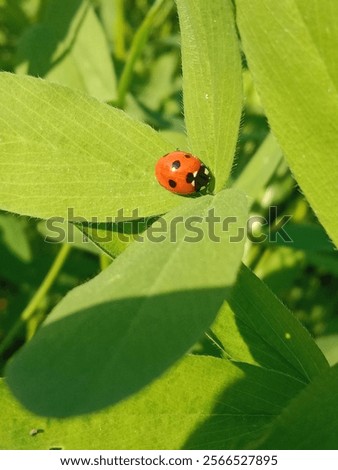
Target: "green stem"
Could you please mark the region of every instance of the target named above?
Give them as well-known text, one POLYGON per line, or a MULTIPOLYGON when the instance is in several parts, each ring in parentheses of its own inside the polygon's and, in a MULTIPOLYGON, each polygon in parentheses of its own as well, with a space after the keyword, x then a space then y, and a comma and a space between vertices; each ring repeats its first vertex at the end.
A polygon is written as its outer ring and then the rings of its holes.
POLYGON ((50 289, 66 260, 71 248, 70 244, 65 243, 60 249, 53 263, 43 281, 38 289, 28 304, 3 340, 0 345, 0 355, 6 351, 20 331, 23 326, 33 315, 44 297, 50 289))
POLYGON ((136 33, 133 39, 129 52, 128 57, 121 75, 118 86, 118 96, 116 105, 121 108, 124 108, 125 99, 132 77, 134 65, 141 52, 146 41, 150 33, 151 27, 158 12, 166 0, 156 0, 150 9, 136 33))
POLYGON ((124 0, 115 0, 115 25, 113 33, 114 35, 115 53, 116 59, 123 60, 125 57, 125 27, 124 4, 124 0))

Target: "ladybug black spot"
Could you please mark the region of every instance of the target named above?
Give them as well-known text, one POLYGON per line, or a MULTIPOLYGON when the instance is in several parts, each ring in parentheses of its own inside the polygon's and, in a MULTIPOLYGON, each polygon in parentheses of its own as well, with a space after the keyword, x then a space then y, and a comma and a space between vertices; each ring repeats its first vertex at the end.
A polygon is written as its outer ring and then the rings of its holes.
POLYGON ((194 177, 193 173, 188 173, 186 177, 186 182, 188 183, 192 183, 194 179, 194 177))
POLYGON ((169 179, 168 184, 169 182, 169 186, 172 188, 175 188, 177 184, 174 180, 169 179))
POLYGON ((172 163, 171 168, 174 170, 178 169, 181 165, 180 161, 178 160, 176 160, 172 163))
POLYGON ((203 188, 206 187, 210 180, 209 170, 203 165, 202 165, 196 176, 195 181, 196 192, 203 188))
POLYGON ((191 155, 187 154, 183 155, 186 157, 184 158, 191 158, 191 155))

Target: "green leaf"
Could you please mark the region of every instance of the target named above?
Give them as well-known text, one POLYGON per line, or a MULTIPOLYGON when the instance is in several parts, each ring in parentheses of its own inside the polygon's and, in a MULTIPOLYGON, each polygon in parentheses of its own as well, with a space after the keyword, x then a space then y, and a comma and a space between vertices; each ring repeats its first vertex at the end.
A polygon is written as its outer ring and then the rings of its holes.
MULTIPOLYGON (((22 262, 29 263, 32 261, 32 251, 27 234, 27 220, 21 218, 15 217, 11 214, 0 214, 0 239, 11 253, 22 262)), ((2 257, 2 263, 4 262, 3 253, 1 253, 2 257)))
POLYGON ((271 132, 265 139, 234 183, 233 187, 247 194, 250 197, 252 204, 259 195, 261 190, 266 186, 282 159, 282 152, 271 132))
POLYGON ((243 252, 247 207, 245 195, 233 190, 225 190, 214 197, 208 196, 191 200, 155 223, 147 231, 143 242, 134 243, 93 280, 74 290, 59 303, 37 334, 15 357, 7 369, 9 385, 14 393, 25 406, 39 414, 63 416, 93 411, 118 401, 137 391, 162 373, 185 353, 198 340, 214 319, 235 278, 243 252), (237 222, 222 224, 232 214, 237 222), (219 217, 221 222, 209 225, 212 217, 219 217))
POLYGON ((309 334, 262 281, 253 274, 249 269, 242 265, 237 281, 226 304, 222 308, 212 328, 224 350, 232 359, 260 365, 264 367, 285 373, 307 382, 327 368, 328 364, 323 355, 309 334))
MULTIPOLYGON (((268 426, 282 411, 292 398, 296 396, 305 385, 293 377, 270 370, 248 364, 234 362, 234 366, 242 372, 243 376, 235 382, 228 384, 215 400, 215 405, 203 423, 195 431, 185 443, 184 448, 193 449, 252 449, 256 447, 256 443, 262 440, 262 436, 266 436, 268 426)), ((233 375, 228 361, 224 363, 224 373, 233 375)))
POLYGON ((20 64, 17 68, 17 72, 47 78, 51 81, 83 91, 102 101, 108 101, 116 98, 116 80, 110 53, 103 29, 90 4, 85 0, 51 0, 48 4, 42 21, 28 29, 21 39, 18 51, 18 60, 20 64))
POLYGON ((171 145, 151 128, 130 118, 126 114, 69 89, 34 78, 18 76, 6 73, 0 73, 0 123, 0 203, 2 209, 41 218, 58 217, 80 221, 77 217, 107 221, 107 217, 136 218, 163 213, 183 202, 183 198, 167 191, 159 185, 154 175, 154 166, 158 158, 172 149, 171 145))
POLYGON ((337 56, 338 32, 336 19, 338 14, 338 3, 334 0, 317 0, 310 2, 303 0, 297 0, 296 5, 319 53, 323 61, 329 75, 336 88, 338 87, 338 67, 337 56))
POLYGON ((302 385, 293 378, 257 367, 204 356, 188 356, 160 378, 135 395, 102 412, 81 417, 62 419, 41 418, 30 413, 19 405, 10 394, 4 381, 0 381, 0 398, 3 410, 2 417, 7 426, 0 427, 0 449, 48 449, 54 447, 65 449, 172 449, 188 448, 199 449, 251 448, 250 444, 264 433, 266 426, 301 389, 302 385))
POLYGON ((309 385, 296 397, 276 420, 275 425, 272 427, 270 436, 261 443, 260 447, 264 449, 307 449, 305 450, 337 449, 337 438, 338 416, 337 400, 338 388, 338 365, 334 367, 318 377, 313 383, 309 385))
MULTIPOLYGON (((156 218, 140 219, 117 223, 85 224, 68 222, 62 219, 55 218, 39 221, 38 228, 39 232, 44 236, 44 240, 50 243, 70 243, 73 247, 93 253, 98 254, 104 253, 113 259, 123 252, 130 244, 156 220, 156 218)), ((0 220, 0 228, 1 226, 1 218, 0 220)))
POLYGON ((177 132, 168 130, 163 130, 165 131, 160 131, 160 135, 170 142, 172 145, 177 147, 178 148, 186 148, 188 147, 187 142, 187 136, 181 132, 177 132))
POLYGON ((215 178, 215 188, 218 192, 224 185, 229 175, 233 161, 237 139, 241 113, 242 101, 242 87, 241 64, 239 45, 235 27, 232 6, 230 0, 214 0, 208 2, 204 0, 177 0, 182 40, 183 92, 185 121, 191 151, 202 159, 212 172, 215 178))
POLYGON ((101 250, 110 257, 114 259, 126 249, 134 240, 138 240, 140 235, 155 221, 155 218, 150 218, 148 219, 141 219, 128 221, 119 223, 109 224, 83 225, 77 225, 78 229, 81 230, 86 237, 101 250))
POLYGON ((321 350, 325 356, 329 364, 332 366, 337 363, 338 363, 338 334, 333 334, 329 335, 321 336, 316 339, 316 343, 317 345, 321 350))
POLYGON ((73 248, 89 252, 98 255, 103 253, 89 238, 89 237, 73 224, 66 221, 54 221, 50 218, 48 221, 42 220, 37 224, 37 230, 42 235, 45 242, 52 243, 71 243, 73 248))
POLYGON ((337 198, 338 167, 336 163, 336 155, 338 151, 336 132, 338 124, 337 61, 337 38, 336 25, 337 1, 329 0, 311 2, 311 7, 307 0, 263 0, 259 2, 253 2, 249 0, 237 0, 237 18, 244 49, 257 90, 260 95, 273 132, 282 148, 293 174, 320 221, 334 242, 338 245, 338 218, 337 205, 332 204, 337 198))

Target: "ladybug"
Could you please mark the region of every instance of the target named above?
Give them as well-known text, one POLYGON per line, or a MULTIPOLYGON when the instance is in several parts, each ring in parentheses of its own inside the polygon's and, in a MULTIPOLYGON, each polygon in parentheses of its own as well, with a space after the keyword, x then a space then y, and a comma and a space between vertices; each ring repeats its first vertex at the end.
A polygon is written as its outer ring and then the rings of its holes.
POLYGON ((193 194, 199 191, 208 185, 210 178, 209 170, 207 168, 198 158, 187 152, 181 151, 175 151, 165 155, 158 160, 155 167, 155 174, 158 181, 163 187, 172 192, 183 195, 193 194))

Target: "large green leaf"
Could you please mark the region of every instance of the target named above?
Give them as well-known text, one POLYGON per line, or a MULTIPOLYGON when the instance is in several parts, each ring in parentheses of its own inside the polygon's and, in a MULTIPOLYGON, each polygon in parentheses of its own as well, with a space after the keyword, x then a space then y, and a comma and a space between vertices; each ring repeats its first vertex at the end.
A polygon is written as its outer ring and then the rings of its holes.
POLYGON ((338 126, 338 104, 337 81, 338 68, 336 18, 338 11, 338 3, 334 0, 326 0, 309 2, 305 0, 263 0, 259 2, 248 0, 237 0, 237 18, 244 49, 254 81, 261 98, 272 129, 285 154, 291 169, 302 190, 330 237, 338 244, 338 205, 333 203, 337 198, 338 166, 336 162, 338 147, 336 135, 338 126))
POLYGON ((305 0, 296 0, 296 5, 299 11, 311 37, 320 54, 329 75, 336 88, 338 87, 338 65, 337 56, 338 30, 336 21, 338 14, 338 3, 334 0, 313 0, 309 2, 305 0))
POLYGON ((266 433, 265 428, 274 418, 301 389, 302 385, 293 378, 257 367, 204 356, 188 356, 170 371, 137 394, 102 412, 80 417, 64 419, 53 419, 39 417, 30 413, 15 401, 5 385, 4 381, 0 381, 0 397, 3 411, 1 419, 9 425, 0 427, 0 449, 47 449, 52 448, 77 449, 178 449, 183 447, 197 449, 250 448, 253 442, 266 433))
POLYGON ((158 376, 185 353, 200 337, 214 319, 230 287, 234 283, 243 251, 247 208, 246 197, 236 190, 224 190, 214 197, 209 196, 191 200, 161 219, 148 229, 144 242, 135 242, 126 250, 103 272, 85 285, 75 289, 59 303, 35 337, 14 358, 7 369, 9 384, 15 395, 30 409, 40 414, 63 416, 93 411, 118 401, 136 391, 158 376), (221 221, 210 228, 210 217, 220 217, 221 221), (223 225, 222 221, 231 216, 232 223, 223 225))
POLYGON ((96 98, 105 101, 116 99, 116 82, 110 53, 103 29, 91 6, 87 0, 50 0, 47 5, 45 13, 41 22, 32 26, 28 29, 20 40, 18 52, 18 60, 20 64, 17 68, 17 72, 43 77, 60 84, 85 91, 96 98))
POLYGON ((58 216, 67 218, 84 217, 88 219, 95 217, 100 221, 106 221, 107 217, 123 216, 135 218, 163 213, 180 204, 184 199, 167 191, 158 184, 154 175, 154 166, 158 158, 172 149, 171 145, 150 127, 134 120, 121 111, 107 106, 70 89, 34 78, 18 76, 6 73, 0 73, 0 209, 42 218, 58 216), (73 210, 73 215, 68 213, 69 208, 73 210))
POLYGON ((255 276, 249 269, 242 265, 237 281, 230 295, 228 303, 224 304, 212 328, 221 343, 225 353, 235 360, 256 364, 291 375, 305 382, 309 381, 328 367, 327 362, 319 349, 308 333, 287 309, 260 279, 255 276))
POLYGON ((338 383, 338 366, 334 366, 333 368, 318 377, 313 383, 309 385, 296 397, 276 420, 271 429, 271 433, 269 437, 261 443, 261 448, 266 449, 304 449, 308 450, 321 449, 338 449, 337 433, 338 423, 338 409, 337 405, 338 383))
POLYGON ((240 120, 242 103, 242 83, 240 50, 234 22, 231 0, 177 0, 182 40, 182 53, 184 104, 185 121, 191 150, 210 168, 216 180, 215 185, 216 191, 220 190, 226 182, 230 172, 234 156, 240 120))

